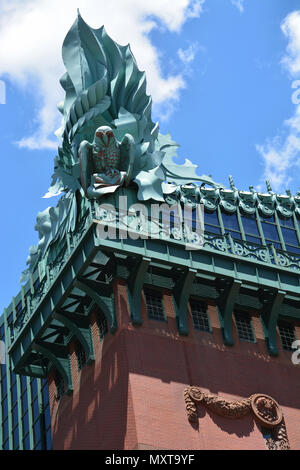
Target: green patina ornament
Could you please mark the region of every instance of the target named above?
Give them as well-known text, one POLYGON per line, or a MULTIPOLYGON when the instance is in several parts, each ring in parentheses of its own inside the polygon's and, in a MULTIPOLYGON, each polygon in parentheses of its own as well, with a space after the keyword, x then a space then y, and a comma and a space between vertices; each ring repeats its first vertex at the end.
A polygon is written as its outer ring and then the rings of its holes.
POLYGON ((139 70, 129 45, 121 46, 113 41, 107 34, 104 28, 94 29, 87 25, 78 12, 77 18, 67 34, 62 46, 62 55, 66 70, 60 82, 65 91, 65 100, 57 106, 63 116, 61 127, 56 133, 63 141, 54 162, 54 172, 51 185, 44 198, 63 195, 56 208, 49 208, 38 215, 36 228, 39 233, 40 241, 36 247, 31 247, 27 263, 30 269, 23 273, 22 281, 27 280, 29 272, 33 272, 37 264, 45 254, 50 245, 68 232, 73 232, 81 209, 78 204, 86 199, 99 199, 107 194, 115 192, 119 187, 135 183, 137 187, 137 198, 142 201, 164 201, 170 191, 168 183, 179 187, 198 180, 215 188, 222 188, 207 175, 199 176, 195 173, 197 166, 186 160, 184 165, 178 165, 173 161, 178 145, 169 135, 160 135, 158 123, 154 123, 151 118, 152 99, 146 92, 146 80, 145 73, 139 70))

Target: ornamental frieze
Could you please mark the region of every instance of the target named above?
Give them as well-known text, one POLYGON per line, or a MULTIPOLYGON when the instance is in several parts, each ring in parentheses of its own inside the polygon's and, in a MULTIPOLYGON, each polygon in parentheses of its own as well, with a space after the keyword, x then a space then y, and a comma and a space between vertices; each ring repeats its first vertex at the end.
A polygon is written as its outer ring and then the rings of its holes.
POLYGON ((198 419, 197 406, 200 404, 215 414, 230 419, 238 419, 251 414, 258 424, 263 428, 270 429, 270 437, 266 439, 266 443, 269 450, 289 450, 290 448, 284 419, 282 411, 276 400, 269 396, 264 394, 255 394, 246 399, 231 401, 215 395, 204 392, 198 387, 194 386, 189 386, 184 391, 184 396, 188 420, 192 423, 198 423, 198 419))

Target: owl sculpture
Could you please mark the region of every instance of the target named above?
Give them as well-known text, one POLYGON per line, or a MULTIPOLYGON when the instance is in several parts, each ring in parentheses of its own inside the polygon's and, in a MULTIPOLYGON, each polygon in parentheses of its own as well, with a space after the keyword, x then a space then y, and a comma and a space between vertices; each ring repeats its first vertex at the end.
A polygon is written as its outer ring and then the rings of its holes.
POLYGON ((134 139, 130 134, 126 134, 120 144, 116 139, 110 126, 102 126, 96 129, 94 139, 91 144, 87 141, 80 142, 79 151, 79 156, 81 172, 81 183, 86 195, 90 198, 98 198, 105 193, 114 192, 120 186, 124 184, 128 185, 131 180, 135 153, 135 143, 134 139))

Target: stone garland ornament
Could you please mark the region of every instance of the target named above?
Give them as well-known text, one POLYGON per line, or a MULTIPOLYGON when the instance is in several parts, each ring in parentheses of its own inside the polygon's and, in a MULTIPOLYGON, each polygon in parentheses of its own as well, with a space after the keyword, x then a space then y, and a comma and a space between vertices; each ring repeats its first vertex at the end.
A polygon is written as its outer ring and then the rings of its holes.
POLYGON ((201 391, 200 387, 190 386, 184 390, 184 397, 186 406, 186 410, 188 418, 191 423, 198 423, 197 405, 200 403, 215 414, 231 419, 238 419, 249 414, 251 414, 262 427, 272 430, 272 437, 266 439, 268 450, 289 450, 290 447, 287 435, 285 423, 282 411, 278 403, 270 396, 263 394, 255 394, 243 400, 231 401, 212 394, 201 391))

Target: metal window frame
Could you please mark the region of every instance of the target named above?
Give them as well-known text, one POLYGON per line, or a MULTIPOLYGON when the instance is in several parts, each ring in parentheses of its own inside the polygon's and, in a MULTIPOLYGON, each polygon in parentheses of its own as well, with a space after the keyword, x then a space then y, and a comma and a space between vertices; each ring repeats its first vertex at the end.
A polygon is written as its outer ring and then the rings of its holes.
POLYGON ((203 299, 192 296, 191 298, 190 296, 189 303, 190 313, 192 318, 194 329, 198 331, 202 331, 203 332, 212 334, 212 329, 210 319, 208 312, 208 303, 204 300, 203 299), (202 303, 206 305, 206 313, 208 324, 208 330, 201 329, 196 327, 195 326, 193 315, 192 302, 198 303, 196 302, 202 303))
POLYGON ((145 297, 145 301, 147 313, 147 316, 149 320, 164 322, 167 322, 167 318, 166 314, 165 309, 163 298, 163 294, 162 289, 158 289, 156 286, 148 285, 150 284, 145 284, 143 288, 144 295, 145 297), (161 299, 161 304, 162 308, 163 318, 161 318, 153 317, 149 316, 149 313, 147 301, 147 293, 146 295, 147 290, 149 291, 156 292, 161 296, 160 301, 161 299))
POLYGON ((253 344, 257 343, 257 341, 255 333, 252 322, 252 315, 248 312, 250 311, 239 309, 234 309, 233 313, 236 329, 238 336, 239 341, 244 342, 248 342, 253 344), (253 340, 242 338, 240 337, 239 332, 238 324, 237 320, 237 316, 239 316, 249 320, 249 326, 252 334, 253 340))

